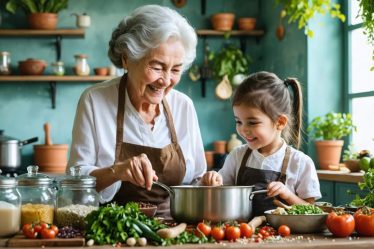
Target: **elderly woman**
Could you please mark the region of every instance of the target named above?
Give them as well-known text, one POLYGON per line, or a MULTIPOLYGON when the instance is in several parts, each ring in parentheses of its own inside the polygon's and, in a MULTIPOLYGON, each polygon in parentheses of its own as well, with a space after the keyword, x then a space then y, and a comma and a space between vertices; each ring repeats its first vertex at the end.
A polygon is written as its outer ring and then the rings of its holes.
POLYGON ((69 166, 82 166, 82 173, 95 176, 97 182, 96 189, 101 193, 101 202, 115 202, 122 204, 131 201, 149 202, 158 205, 159 215, 167 215, 169 211, 169 197, 167 192, 156 185, 152 186, 153 181, 157 180, 167 185, 192 184, 206 172, 206 165, 203 146, 196 113, 191 99, 173 88, 180 81, 182 73, 187 69, 195 58, 197 38, 194 30, 182 16, 172 9, 155 5, 141 6, 119 23, 118 27, 113 31, 108 54, 114 65, 125 69, 126 73, 121 77, 91 87, 83 93, 78 104, 74 127, 69 166))

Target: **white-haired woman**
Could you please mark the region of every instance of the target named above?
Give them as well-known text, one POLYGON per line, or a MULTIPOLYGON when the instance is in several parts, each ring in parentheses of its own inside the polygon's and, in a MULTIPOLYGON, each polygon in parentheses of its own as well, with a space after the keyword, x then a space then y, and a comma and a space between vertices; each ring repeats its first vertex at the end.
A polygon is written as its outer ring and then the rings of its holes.
POLYGON ((196 55, 197 38, 194 30, 182 16, 172 9, 156 5, 147 5, 138 8, 122 21, 113 32, 109 45, 109 56, 114 65, 127 71, 123 76, 91 87, 82 94, 77 109, 73 131, 73 138, 69 162, 69 166, 82 166, 82 173, 96 177, 96 189, 101 193, 101 202, 116 202, 121 204, 131 201, 151 202, 158 205, 159 216, 169 214, 168 192, 151 183, 156 180, 168 185, 191 184, 203 175, 206 169, 203 145, 195 109, 190 98, 173 88, 180 81, 182 73, 190 66, 196 55))

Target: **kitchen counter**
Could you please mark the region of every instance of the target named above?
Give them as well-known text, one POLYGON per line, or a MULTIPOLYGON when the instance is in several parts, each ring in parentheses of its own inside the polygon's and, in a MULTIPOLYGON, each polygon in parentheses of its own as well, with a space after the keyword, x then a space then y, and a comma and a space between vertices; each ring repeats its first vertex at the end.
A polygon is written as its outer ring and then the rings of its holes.
POLYGON ((362 172, 356 172, 352 173, 345 171, 321 170, 317 170, 317 173, 319 180, 335 181, 342 182, 351 183, 355 183, 362 182, 364 173, 362 172))
MULTIPOLYGON (((254 242, 248 242, 244 240, 240 242, 231 243, 227 242, 203 244, 189 244, 168 246, 162 248, 173 249, 180 249, 184 248, 191 249, 217 249, 228 248, 232 249, 251 248, 265 248, 290 249, 295 248, 306 249, 313 248, 326 249, 337 248, 341 249, 364 248, 373 248, 374 244, 374 237, 357 237, 339 238, 335 238, 330 235, 324 236, 322 235, 313 234, 307 235, 300 236, 294 235, 280 241, 256 243, 254 242)), ((104 246, 92 246, 91 249, 113 249, 113 245, 106 245, 104 246)), ((158 248, 154 246, 147 246, 143 247, 135 247, 133 248, 153 249, 158 248)), ((58 247, 61 249, 72 249, 73 247, 58 247)), ((6 243, 0 244, 0 245, 3 249, 6 243)), ((84 247, 74 247, 76 248, 82 248, 84 247)))

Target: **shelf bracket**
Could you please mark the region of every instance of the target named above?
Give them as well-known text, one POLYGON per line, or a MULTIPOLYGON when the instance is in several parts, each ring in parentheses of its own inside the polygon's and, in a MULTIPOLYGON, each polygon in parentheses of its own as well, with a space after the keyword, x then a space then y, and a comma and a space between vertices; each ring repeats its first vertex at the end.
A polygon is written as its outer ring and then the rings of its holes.
POLYGON ((56 81, 51 81, 50 84, 50 93, 51 99, 52 109, 55 109, 56 107, 56 89, 57 85, 56 81))
POLYGON ((56 38, 55 47, 56 45, 56 61, 60 61, 61 59, 61 42, 62 38, 61 35, 57 35, 56 38))
POLYGON ((241 50, 243 53, 244 55, 246 52, 246 41, 245 37, 240 37, 240 46, 241 50))

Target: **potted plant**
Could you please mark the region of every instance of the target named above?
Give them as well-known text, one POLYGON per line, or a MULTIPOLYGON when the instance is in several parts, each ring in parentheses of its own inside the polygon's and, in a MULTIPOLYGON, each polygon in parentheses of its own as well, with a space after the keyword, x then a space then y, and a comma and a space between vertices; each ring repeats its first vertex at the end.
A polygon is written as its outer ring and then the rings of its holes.
POLYGON ((342 149, 344 142, 342 138, 350 134, 358 128, 353 124, 351 114, 347 113, 338 113, 330 112, 325 115, 321 117, 317 117, 312 120, 308 127, 308 129, 311 138, 316 140, 315 142, 319 164, 322 169, 330 169, 334 166, 339 165, 342 149))
POLYGON ((343 152, 343 162, 346 167, 352 172, 356 172, 360 171, 359 160, 359 156, 360 156, 359 152, 356 151, 353 144, 351 143, 343 152))
POLYGON ((30 28, 35 29, 45 29, 49 30, 56 29, 57 24, 58 20, 58 16, 57 13, 63 9, 66 9, 68 4, 68 0, 8 0, 5 7, 8 12, 15 14, 18 8, 22 9, 28 17, 28 21, 30 28))

